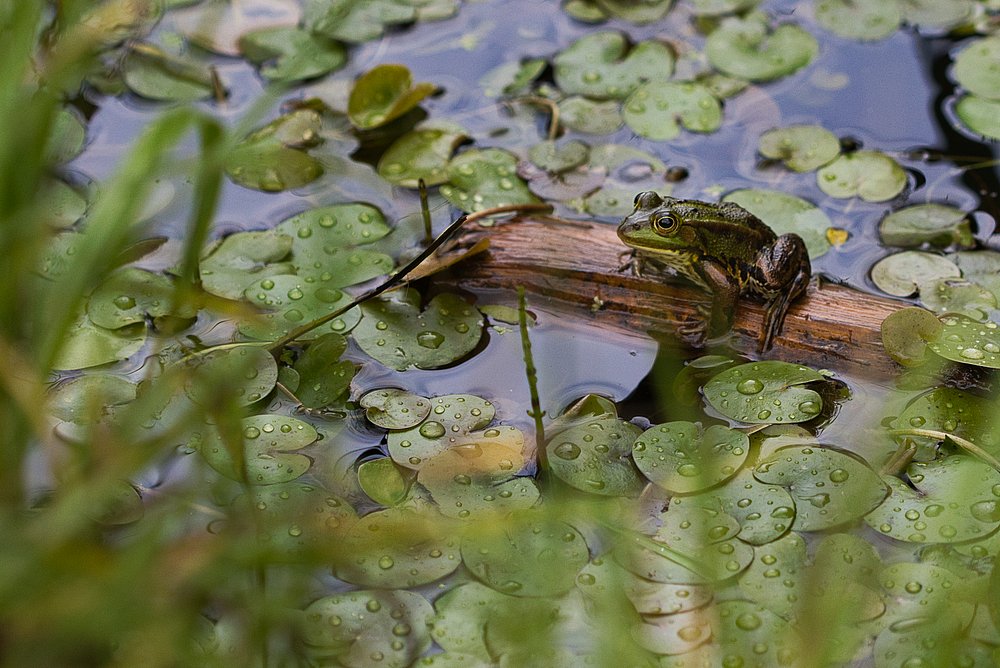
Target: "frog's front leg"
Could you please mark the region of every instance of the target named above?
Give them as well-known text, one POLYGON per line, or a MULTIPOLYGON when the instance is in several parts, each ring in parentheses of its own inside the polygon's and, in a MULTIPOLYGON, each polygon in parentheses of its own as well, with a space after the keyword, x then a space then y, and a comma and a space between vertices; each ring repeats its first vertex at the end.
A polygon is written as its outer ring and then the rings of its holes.
POLYGON ((772 244, 762 249, 758 255, 757 264, 762 280, 761 288, 766 293, 772 295, 767 305, 763 332, 760 344, 761 352, 768 350, 775 336, 780 332, 788 309, 792 301, 805 292, 811 275, 811 267, 807 249, 803 240, 797 234, 786 234, 781 236, 772 244))
POLYGON ((707 315, 707 322, 703 322, 702 328, 711 338, 728 333, 732 326, 735 310, 741 290, 739 282, 723 266, 712 261, 705 260, 696 264, 695 269, 712 296, 711 308, 707 315))

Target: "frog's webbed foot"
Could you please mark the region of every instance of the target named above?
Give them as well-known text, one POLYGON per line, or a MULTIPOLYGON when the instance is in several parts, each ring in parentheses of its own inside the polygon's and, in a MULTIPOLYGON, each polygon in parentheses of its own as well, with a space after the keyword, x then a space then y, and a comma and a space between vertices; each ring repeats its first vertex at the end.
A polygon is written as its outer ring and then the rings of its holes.
POLYGON ((709 333, 712 310, 710 306, 705 304, 698 304, 696 307, 696 314, 681 320, 677 327, 676 331, 681 341, 685 344, 692 347, 699 348, 703 347, 708 339, 709 333))
POLYGON ((621 273, 629 270, 634 274, 636 274, 638 261, 635 249, 632 249, 623 251, 618 254, 619 265, 616 270, 617 273, 621 273))
POLYGON ((770 349, 774 339, 780 332, 783 326, 787 312, 793 300, 804 292, 810 280, 810 274, 802 270, 794 279, 787 291, 780 292, 767 304, 762 335, 759 346, 759 352, 763 353, 770 349))

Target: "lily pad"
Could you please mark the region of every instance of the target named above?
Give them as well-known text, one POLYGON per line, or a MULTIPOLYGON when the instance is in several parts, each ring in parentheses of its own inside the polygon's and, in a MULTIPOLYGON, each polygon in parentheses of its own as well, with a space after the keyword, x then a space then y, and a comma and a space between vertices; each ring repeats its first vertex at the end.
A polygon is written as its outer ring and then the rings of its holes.
POLYGON ((967 316, 978 321, 984 321, 988 319, 989 313, 997 308, 998 303, 995 295, 984 287, 964 279, 942 278, 921 285, 921 302, 928 308, 938 313, 955 313, 967 316))
POLYGON ((705 429, 698 423, 679 421, 653 426, 642 433, 634 443, 633 454, 636 465, 648 479, 672 494, 690 494, 716 485, 733 477, 746 460, 749 452, 749 438, 745 433, 720 425, 712 425, 705 429))
POLYGON ((423 19, 431 20, 445 18, 455 13, 458 7, 457 0, 308 0, 305 4, 303 15, 304 28, 350 43, 362 43, 378 38, 390 27, 423 19))
POLYGON ((268 556, 278 561, 298 561, 305 557, 335 549, 338 534, 358 520, 357 514, 347 501, 315 485, 297 482, 252 487, 250 492, 255 510, 254 519, 260 542, 268 551, 268 556))
POLYGON ((966 455, 953 455, 946 458, 927 462, 915 462, 908 467, 907 473, 912 486, 893 476, 882 476, 891 489, 890 495, 881 505, 866 516, 865 521, 874 529, 897 540, 916 543, 951 543, 979 539, 995 531, 1000 525, 1000 495, 993 492, 1000 492, 1000 473, 988 465, 966 455))
POLYGON ((136 385, 122 377, 109 374, 96 373, 78 376, 55 385, 50 392, 47 408, 50 414, 61 420, 85 424, 99 421, 108 407, 127 404, 136 398, 136 385))
POLYGON ((577 576, 577 589, 587 597, 597 601, 607 601, 609 596, 620 592, 624 594, 632 604, 637 612, 644 615, 672 615, 683 612, 692 611, 702 607, 711 601, 713 594, 710 587, 692 585, 661 583, 644 579, 625 569, 612 559, 599 556, 581 570, 577 576))
POLYGON ((140 350, 146 342, 146 326, 138 324, 112 330, 101 327, 93 323, 82 311, 68 330, 53 366, 53 370, 72 370, 98 366, 126 359, 140 350))
MULTIPOLYGON (((975 607, 970 601, 962 599, 959 593, 961 582, 958 576, 946 569, 929 563, 900 562, 886 566, 878 578, 884 593, 887 609, 880 621, 882 626, 904 632, 909 629, 922 628, 932 624, 945 624, 954 632, 968 627, 973 618, 975 607)), ((944 629, 934 629, 939 632, 944 629)))
POLYGON ((291 263, 281 261, 287 258, 292 248, 292 237, 278 233, 273 230, 238 232, 228 236, 212 247, 201 258, 199 269, 202 286, 208 292, 229 299, 241 299, 249 284, 269 276, 290 273, 293 269, 291 263))
POLYGON ((1000 368, 1000 327, 996 322, 990 321, 983 323, 961 315, 946 315, 940 319, 943 326, 936 340, 929 343, 930 350, 946 359, 971 365, 992 368, 1000 368))
POLYGON ((656 140, 669 140, 679 135, 681 126, 690 131, 704 133, 713 132, 721 126, 722 118, 721 104, 702 83, 691 82, 647 83, 635 89, 625 102, 623 108, 623 119, 632 130, 644 137, 656 140))
POLYGON ((412 367, 424 369, 440 367, 458 361, 470 353, 478 344, 482 335, 483 317, 475 308, 454 293, 443 293, 432 298, 425 308, 421 309, 419 292, 411 288, 378 300, 370 300, 361 306, 364 316, 354 332, 353 337, 362 350, 386 366, 402 371, 412 367))
POLYGON ((571 427, 555 435, 546 446, 547 460, 552 473, 572 487, 590 493, 611 496, 637 496, 644 483, 631 458, 633 442, 640 433, 640 428, 617 417, 600 417, 571 427))
POLYGON ((299 376, 299 385, 296 395, 305 407, 318 408, 334 404, 345 397, 356 370, 353 362, 339 359, 347 347, 347 340, 340 334, 331 332, 320 336, 310 343, 301 357, 295 362, 294 367, 299 376))
POLYGON ((973 0, 907 0, 899 4, 905 21, 911 25, 922 27, 943 28, 956 27, 972 17, 976 4, 973 0))
POLYGON ((515 596, 532 597, 557 596, 573 588, 577 574, 589 561, 589 551, 583 536, 572 526, 563 522, 551 520, 536 512, 523 511, 514 515, 502 524, 484 526, 478 531, 468 534, 462 541, 462 559, 466 566, 480 581, 501 593, 515 596))
POLYGON ((360 76, 351 91, 348 103, 348 116, 353 124, 360 129, 367 130, 384 125, 414 109, 422 100, 436 90, 434 84, 424 82, 414 85, 409 69, 403 65, 391 64, 379 65, 360 76))
POLYGON ((152 100, 188 102, 208 97, 213 93, 213 85, 210 71, 207 65, 180 58, 149 44, 142 44, 141 49, 133 48, 129 53, 122 75, 127 86, 138 95, 152 100))
POLYGON ((644 41, 629 48, 626 36, 618 32, 609 31, 590 34, 578 39, 554 58, 554 74, 557 86, 565 93, 581 95, 595 99, 623 99, 644 82, 663 83, 669 79, 673 71, 674 61, 673 53, 667 45, 654 40, 644 41))
POLYGON ((576 168, 586 163, 589 156, 589 147, 580 140, 571 140, 564 142, 559 142, 552 140, 547 140, 531 146, 528 151, 528 157, 534 165, 548 172, 559 173, 576 168))
MULTIPOLYGON (((265 310, 255 319, 242 320, 239 324, 239 331, 245 335, 258 340, 273 341, 289 333, 292 329, 325 315, 350 303, 351 297, 338 289, 315 280, 309 284, 296 275, 278 275, 262 279, 251 284, 245 291, 245 298, 265 310)), ((301 340, 311 340, 329 332, 342 334, 352 329, 359 322, 361 315, 358 309, 352 309, 339 317, 301 336, 301 340)))
POLYGON ((125 267, 114 271, 91 293, 87 307, 88 317, 98 326, 113 329, 144 322, 147 317, 156 318, 172 315, 185 318, 193 318, 196 312, 192 306, 174 307, 175 288, 172 280, 166 276, 133 267, 125 267))
POLYGON ((713 624, 713 637, 719 640, 718 655, 729 658, 732 665, 749 666, 790 666, 799 664, 801 648, 805 646, 792 625, 768 609, 747 601, 730 599, 715 606, 717 623, 713 624))
POLYGON ((849 0, 818 0, 815 9, 816 21, 828 30, 842 37, 862 41, 874 41, 883 39, 895 33, 902 18, 898 2, 880 2, 862 3, 849 0))
POLYGON ((992 140, 1000 140, 1000 104, 1000 100, 990 100, 972 95, 961 97, 955 105, 955 113, 962 122, 972 131, 992 140))
POLYGON ((1000 300, 1000 252, 984 249, 978 249, 974 251, 959 251, 948 255, 947 258, 959 267, 963 277, 987 288, 1000 300))
POLYGON ((925 243, 941 248, 951 247, 964 248, 971 248, 975 246, 975 239, 972 232, 971 223, 966 213, 956 207, 932 203, 909 206, 892 212, 881 221, 879 228, 880 237, 885 245, 905 247, 918 247, 925 243))
POLYGON ((245 187, 270 192, 275 192, 302 187, 319 178, 324 171, 321 163, 303 150, 319 143, 322 119, 317 112, 306 109, 299 109, 279 118, 251 134, 233 149, 226 162, 226 172, 234 182, 245 187))
POLYGON ((840 142, 836 135, 821 126, 815 125, 793 125, 767 131, 760 137, 758 151, 767 158, 781 160, 790 169, 797 172, 805 172, 812 171, 830 162, 840 154, 840 142))
POLYGON ((170 15, 185 36, 193 43, 205 49, 228 56, 238 57, 240 53, 238 41, 243 34, 273 26, 293 26, 299 21, 301 14, 300 3, 293 0, 242 0, 238 3, 221 1, 201 2, 197 5, 180 11, 172 11, 170 15))
POLYGON ((796 511, 793 529, 799 531, 819 531, 846 524, 862 517, 880 504, 888 493, 888 488, 875 472, 862 461, 842 452, 826 447, 809 447, 789 446, 777 450, 756 464, 753 476, 762 482, 786 487, 795 501, 796 511))
POLYGON ((452 123, 439 121, 424 124, 400 137, 389 147, 380 159, 377 168, 379 175, 391 183, 415 189, 422 178, 427 186, 439 185, 447 181, 447 166, 455 150, 470 138, 463 127, 452 123))
POLYGON ((355 585, 389 589, 414 587, 436 581, 452 573, 461 564, 458 542, 447 522, 437 514, 405 508, 393 507, 367 514, 339 536, 338 548, 334 556, 334 576, 355 585))
POLYGON ((744 12, 757 6, 761 0, 689 0, 688 4, 691 6, 691 11, 697 16, 721 16, 735 13, 744 12))
POLYGON ((255 415, 243 419, 242 452, 233 452, 216 429, 208 427, 202 432, 196 434, 191 443, 211 467, 228 478, 256 485, 266 485, 289 482, 303 475, 312 466, 312 459, 298 451, 316 441, 318 434, 312 426, 298 419, 280 415, 255 415))
POLYGON ((563 10, 578 20, 589 22, 598 22, 613 17, 641 25, 652 23, 659 20, 665 16, 673 4, 674 0, 643 0, 639 3, 632 0, 570 0, 564 4, 563 10))
POLYGON ((881 323, 881 337, 886 353, 895 361, 905 367, 916 367, 926 362, 928 342, 936 339, 942 327, 941 322, 928 310, 916 307, 907 307, 891 314, 881 323))
POLYGON ((485 209, 515 204, 533 203, 538 201, 525 184, 517 175, 517 158, 506 151, 497 148, 468 150, 460 154, 449 163, 447 173, 449 181, 441 186, 440 192, 450 202, 460 209, 468 213, 485 209))
POLYGON ((711 618, 699 610, 645 618, 641 623, 632 626, 631 635, 640 646, 649 651, 661 655, 690 657, 689 653, 710 642, 712 634, 711 618))
POLYGON ((239 40, 240 50, 247 59, 260 66, 261 75, 272 81, 287 83, 318 77, 343 67, 347 60, 346 50, 341 44, 324 36, 289 26, 278 26, 246 33, 239 40))
POLYGON ((407 668, 431 646, 431 639, 427 625, 434 613, 431 603, 420 594, 407 591, 360 590, 320 598, 305 608, 302 618, 302 638, 308 651, 315 653, 316 658, 348 666, 370 666, 377 662, 370 657, 378 655, 377 664, 386 668, 407 668))
POLYGON ((200 406, 211 406, 218 400, 220 393, 224 393, 239 405, 247 406, 260 400, 272 391, 277 380, 278 370, 274 357, 263 347, 246 345, 233 350, 217 350, 188 358, 183 364, 192 370, 185 387, 187 395, 200 406))
POLYGON ((719 27, 707 36, 705 46, 705 55, 712 66, 727 75, 752 81, 768 81, 789 75, 810 63, 818 54, 818 42, 811 34, 794 24, 782 24, 770 29, 766 15, 755 13, 744 19, 726 18, 719 27))
POLYGON ((871 279, 879 289, 890 295, 905 297, 920 291, 921 285, 940 278, 958 278, 961 273, 957 266, 942 256, 920 251, 905 251, 884 257, 871 268, 871 279))
MULTIPOLYGON (((994 428, 995 404, 990 400, 950 387, 937 387, 910 400, 893 424, 898 429, 920 429, 945 433, 963 438, 990 452, 1000 454, 1000 436, 994 428)), ((919 461, 930 461, 936 457, 941 439, 932 436, 906 435, 905 439, 919 447, 914 458, 919 461)))
POLYGON ((86 127, 79 113, 69 108, 62 108, 57 111, 53 119, 50 135, 46 143, 44 153, 46 162, 61 164, 67 162, 81 153, 86 141, 86 127))
POLYGON ((801 237, 809 250, 810 258, 814 259, 826 253, 831 247, 827 232, 832 228, 832 223, 823 211, 808 201, 793 195, 777 191, 760 189, 740 189, 727 194, 722 200, 726 202, 735 202, 765 222, 776 234, 795 233, 801 237))
POLYGON ((954 77, 962 87, 970 93, 986 100, 1000 100, 1000 37, 992 36, 972 40, 956 55, 952 73, 954 77))
POLYGON ((806 543, 796 532, 790 532, 779 539, 755 550, 755 560, 741 576, 739 582, 739 588, 750 600, 785 618, 790 618, 801 604, 800 600, 805 597, 807 582, 803 576, 807 561, 806 543))
POLYGON ((861 150, 841 155, 817 172, 817 183, 820 189, 829 196, 837 198, 847 198, 858 196, 865 201, 876 202, 888 201, 902 193, 907 184, 907 175, 900 165, 892 158, 878 151, 861 150))
POLYGON ((376 459, 365 461, 358 466, 358 481, 361 488, 373 501, 385 506, 395 506, 405 499, 410 488, 410 481, 389 457, 381 457, 376 459))
POLYGON ((531 58, 523 60, 504 63, 491 70, 479 80, 485 95, 492 98, 519 95, 527 92, 535 80, 544 70, 547 64, 545 60, 540 58, 531 58))
POLYGON ((366 416, 369 421, 378 426, 388 429, 401 430, 410 428, 420 423, 429 415, 431 408, 431 402, 423 396, 400 389, 390 388, 370 391, 360 398, 359 405, 366 409, 366 416))
POLYGON ((88 207, 87 198, 75 188, 60 179, 52 178, 43 184, 43 193, 39 202, 42 212, 42 216, 48 224, 54 228, 68 228, 72 226, 84 216, 88 207))
POLYGON ((603 135, 615 132, 623 123, 619 102, 614 100, 598 101, 580 96, 569 96, 558 103, 560 111, 560 119, 562 123, 572 130, 587 134, 603 135))
POLYGON ((704 395, 713 408, 731 419, 754 424, 794 423, 812 420, 822 410, 822 399, 818 393, 803 386, 810 383, 825 380, 824 376, 807 367, 778 361, 765 361, 744 364, 729 368, 714 376, 704 387, 704 395))
POLYGON ((457 394, 435 397, 430 400, 429 419, 421 421, 420 425, 405 430, 389 432, 387 443, 390 455, 398 464, 417 470, 427 461, 450 448, 489 439, 519 437, 524 440, 519 431, 516 435, 509 432, 505 435, 499 428, 493 433, 480 432, 495 418, 495 408, 489 401, 472 395, 457 394))

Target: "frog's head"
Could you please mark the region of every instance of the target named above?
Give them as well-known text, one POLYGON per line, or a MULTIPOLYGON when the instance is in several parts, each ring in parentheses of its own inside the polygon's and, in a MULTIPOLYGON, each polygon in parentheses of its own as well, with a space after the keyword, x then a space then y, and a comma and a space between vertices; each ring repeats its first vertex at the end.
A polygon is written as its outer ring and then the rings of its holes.
POLYGON ((675 205, 680 201, 669 197, 664 198, 652 191, 646 191, 637 195, 634 201, 635 207, 632 213, 624 218, 617 229, 618 236, 627 245, 634 248, 649 250, 668 249, 685 245, 677 236, 684 218, 675 205))

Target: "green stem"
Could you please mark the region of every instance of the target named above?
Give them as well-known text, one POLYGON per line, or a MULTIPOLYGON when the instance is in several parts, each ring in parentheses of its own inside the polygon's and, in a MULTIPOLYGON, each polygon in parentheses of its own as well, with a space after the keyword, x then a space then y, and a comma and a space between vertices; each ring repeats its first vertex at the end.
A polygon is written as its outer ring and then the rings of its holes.
POLYGON ((424 238, 424 243, 431 243, 433 239, 432 223, 430 210, 428 200, 428 193, 426 184, 423 178, 418 179, 418 188, 422 218, 423 220, 425 237, 424 238))
POLYGON ((995 457, 967 439, 945 432, 926 429, 909 428, 907 429, 897 429, 889 430, 889 434, 895 436, 919 436, 933 438, 939 440, 950 440, 962 449, 979 458, 998 471, 1000 471, 1000 462, 995 457))
POLYGON ((527 414, 534 419, 537 457, 540 471, 548 471, 547 457, 545 449, 545 437, 543 419, 545 412, 541 410, 539 396, 537 388, 537 370, 534 364, 528 331, 526 299, 524 287, 518 285, 518 303, 519 325, 526 375, 529 388, 531 407, 527 414))

